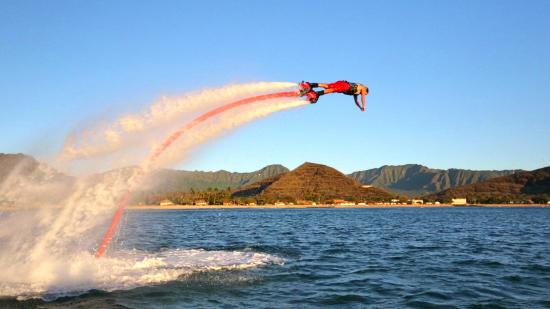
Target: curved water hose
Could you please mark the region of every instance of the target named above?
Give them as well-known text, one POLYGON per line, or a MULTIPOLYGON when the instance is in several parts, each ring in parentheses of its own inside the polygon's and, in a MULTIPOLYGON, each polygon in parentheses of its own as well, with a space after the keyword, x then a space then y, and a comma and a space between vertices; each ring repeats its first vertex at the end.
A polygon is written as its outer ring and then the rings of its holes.
POLYGON ((104 253, 108 246, 116 230, 124 209, 127 205, 131 197, 131 193, 127 192, 124 196, 119 202, 117 211, 114 216, 111 224, 105 234, 102 241, 95 254, 95 257, 101 257, 104 253))
MULTIPOLYGON (((229 110, 248 104, 276 98, 291 97, 296 97, 300 96, 300 91, 289 91, 287 92, 280 92, 261 95, 245 98, 219 107, 211 110, 199 116, 170 135, 149 157, 146 162, 149 163, 153 162, 171 145, 183 134, 187 131, 210 118, 229 110)), ((127 192, 123 197, 118 204, 118 208, 107 231, 104 236, 102 241, 95 253, 95 257, 99 258, 104 254, 116 230, 123 213, 124 208, 127 206, 131 196, 131 192, 127 192)))
POLYGON ((210 118, 226 111, 240 106, 265 100, 277 98, 288 97, 300 96, 300 93, 297 91, 291 91, 287 92, 281 92, 261 95, 247 98, 236 101, 219 107, 211 110, 194 119, 194 120, 170 135, 153 153, 149 158, 149 162, 154 161, 167 148, 185 132, 202 122, 210 118))

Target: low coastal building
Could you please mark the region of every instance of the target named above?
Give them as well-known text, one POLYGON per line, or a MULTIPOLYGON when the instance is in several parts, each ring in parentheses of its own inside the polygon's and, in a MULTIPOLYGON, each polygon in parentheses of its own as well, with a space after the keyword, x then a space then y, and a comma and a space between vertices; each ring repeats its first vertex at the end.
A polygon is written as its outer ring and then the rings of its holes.
POLYGON ((465 198, 452 198, 452 200, 451 204, 455 206, 463 206, 467 205, 467 199, 465 198))
POLYGON ((374 186, 371 185, 362 185, 362 188, 370 188, 374 186))
POLYGON ((276 206, 285 206, 285 203, 281 202, 277 202, 273 204, 276 206))
POLYGON ((421 199, 412 199, 411 202, 412 205, 420 205, 424 204, 424 201, 421 199))
POLYGON ((159 205, 162 206, 173 206, 174 204, 173 202, 167 199, 164 199, 160 201, 159 205))
POLYGON ((334 199, 333 202, 333 204, 343 206, 351 206, 356 204, 353 202, 340 199, 334 199))
POLYGON ((202 200, 197 200, 194 202, 195 206, 206 206, 209 204, 206 201, 202 200))

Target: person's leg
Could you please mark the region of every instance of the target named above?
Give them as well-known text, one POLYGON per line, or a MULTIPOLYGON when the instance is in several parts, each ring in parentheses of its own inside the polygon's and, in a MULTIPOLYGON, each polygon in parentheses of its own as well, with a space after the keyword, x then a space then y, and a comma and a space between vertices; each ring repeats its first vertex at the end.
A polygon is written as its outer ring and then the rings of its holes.
POLYGON ((326 89, 319 91, 315 92, 317 93, 317 96, 321 96, 327 94, 333 93, 337 90, 329 88, 327 89, 326 89))
POLYGON ((320 91, 310 90, 307 94, 307 96, 311 103, 316 103, 320 96, 322 96, 322 95, 335 92, 335 91, 336 90, 328 88, 330 89, 325 89, 320 91))
POLYGON ((322 94, 327 94, 335 92, 336 90, 329 88, 328 89, 326 88, 322 91, 319 91, 324 93, 322 94))
POLYGON ((311 88, 311 89, 320 87, 325 89, 329 88, 329 84, 325 83, 317 83, 309 82, 309 84, 311 88))
POLYGON ((338 92, 339 90, 338 86, 340 85, 339 82, 334 83, 330 84, 324 83, 315 83, 309 82, 310 88, 311 89, 307 94, 308 98, 312 103, 316 103, 319 97, 323 95, 331 93, 338 92), (316 91, 312 89, 318 87, 322 88, 324 89, 320 91, 316 91))
POLYGON ((332 93, 336 90, 332 89, 331 90, 330 84, 324 83, 310 83, 312 86, 312 88, 316 88, 312 85, 315 85, 316 87, 320 87, 324 89, 325 90, 318 91, 316 92, 318 96, 324 95, 325 94, 332 93))

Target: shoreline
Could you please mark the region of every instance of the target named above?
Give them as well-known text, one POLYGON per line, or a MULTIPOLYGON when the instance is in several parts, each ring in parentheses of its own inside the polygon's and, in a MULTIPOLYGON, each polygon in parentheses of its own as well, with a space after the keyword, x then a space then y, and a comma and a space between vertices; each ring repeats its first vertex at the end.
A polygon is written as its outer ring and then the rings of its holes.
MULTIPOLYGON (((152 205, 133 205, 125 207, 125 209, 138 211, 143 210, 212 210, 235 209, 381 209, 404 208, 476 208, 480 207, 493 208, 526 208, 530 207, 543 208, 550 207, 550 204, 474 204, 465 206, 461 205, 456 206, 451 204, 429 205, 378 205, 374 204, 360 205, 277 205, 269 204, 267 205, 255 205, 251 206, 241 205, 209 205, 205 206, 187 205, 172 205, 168 206, 152 205)), ((10 207, 0 207, 0 212, 25 211, 43 209, 43 207, 22 207, 18 208, 10 207)), ((61 207, 47 207, 53 209, 61 209, 61 207)))
POLYGON ((207 206, 185 205, 172 205, 168 206, 150 205, 135 205, 129 206, 125 209, 136 210, 205 210, 228 209, 317 209, 356 209, 395 208, 451 208, 455 207, 459 208, 478 207, 499 207, 503 208, 522 207, 550 207, 550 205, 544 204, 488 204, 478 205, 456 206, 450 204, 432 205, 377 205, 373 204, 369 205, 274 205, 268 204, 270 205, 255 205, 251 206, 241 205, 213 205, 207 206))

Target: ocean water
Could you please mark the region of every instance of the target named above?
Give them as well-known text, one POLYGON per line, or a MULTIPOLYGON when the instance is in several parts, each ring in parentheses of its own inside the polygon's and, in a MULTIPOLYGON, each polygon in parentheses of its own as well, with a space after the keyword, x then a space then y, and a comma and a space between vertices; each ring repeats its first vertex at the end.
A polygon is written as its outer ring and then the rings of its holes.
POLYGON ((70 293, 65 286, 62 293, 56 294, 55 289, 46 295, 26 298, 0 297, 0 307, 13 308, 241 308, 314 308, 323 307, 346 308, 380 307, 441 308, 550 308, 550 208, 398 208, 393 209, 300 209, 161 211, 127 211, 123 220, 120 232, 114 242, 110 259, 122 256, 130 265, 125 271, 112 273, 109 281, 70 293))

